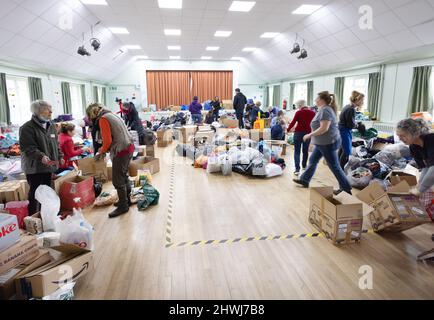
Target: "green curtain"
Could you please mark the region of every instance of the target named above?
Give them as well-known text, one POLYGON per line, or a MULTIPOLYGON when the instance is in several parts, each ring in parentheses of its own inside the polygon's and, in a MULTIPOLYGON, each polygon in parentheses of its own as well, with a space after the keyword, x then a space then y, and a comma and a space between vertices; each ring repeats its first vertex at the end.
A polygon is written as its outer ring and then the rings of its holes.
POLYGON ((307 84, 307 105, 309 106, 313 106, 314 88, 314 81, 308 81, 307 84))
POLYGON ((102 94, 101 103, 105 106, 106 106, 107 100, 107 94, 106 87, 103 87, 102 90, 102 94))
POLYGON ((409 106, 408 110, 409 114, 420 112, 432 112, 433 108, 433 95, 431 83, 432 66, 423 66, 421 67, 415 67, 414 70, 412 83, 410 91, 409 106))
POLYGON ((29 85, 30 97, 31 101, 42 100, 43 100, 42 80, 39 78, 29 77, 28 80, 29 85))
POLYGON ((64 114, 72 114, 72 105, 70 88, 70 84, 67 82, 62 82, 61 85, 62 94, 62 98, 64 110, 64 114))
POLYGON ((370 73, 369 75, 368 94, 368 110, 370 114, 371 119, 376 120, 380 119, 379 118, 379 111, 381 86, 382 76, 381 72, 378 72, 374 73, 370 73))
POLYGON ((86 97, 86 88, 84 84, 82 85, 81 86, 81 93, 82 105, 84 113, 86 113, 87 104, 86 97))
POLYGON ((290 83, 290 90, 289 99, 290 109, 292 109, 293 103, 294 105, 295 87, 295 83, 290 83))
POLYGON ((269 99, 269 97, 268 86, 265 86, 264 93, 264 99, 263 104, 268 105, 269 99))
POLYGON ((98 103, 99 101, 98 92, 98 88, 97 86, 93 86, 93 97, 94 103, 98 103))
POLYGON ((337 102, 339 108, 342 109, 344 98, 345 78, 346 77, 337 77, 336 79, 335 77, 335 82, 334 93, 336 98, 336 102, 337 102))
POLYGON ((0 73, 0 122, 9 124, 10 122, 10 111, 8 97, 6 81, 6 76, 4 73, 0 73))
POLYGON ((281 90, 281 86, 279 85, 275 85, 273 89, 273 106, 281 107, 280 106, 280 102, 281 90))

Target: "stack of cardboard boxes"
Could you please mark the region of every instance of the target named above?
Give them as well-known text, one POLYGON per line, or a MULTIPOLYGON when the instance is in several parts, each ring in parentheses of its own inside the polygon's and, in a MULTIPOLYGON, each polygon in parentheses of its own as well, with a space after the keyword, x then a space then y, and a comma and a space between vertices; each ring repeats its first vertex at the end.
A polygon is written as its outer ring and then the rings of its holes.
POLYGON ((85 250, 73 245, 61 245, 57 247, 47 248, 44 249, 39 243, 36 235, 32 235, 19 229, 17 218, 12 215, 0 213, 0 300, 7 300, 12 298, 19 299, 45 299, 58 291, 63 289, 65 285, 73 283, 86 274, 92 268, 92 252, 85 250), (64 270, 69 270, 65 274, 64 270))
POLYGON ((375 182, 357 194, 357 198, 344 192, 335 197, 333 193, 333 188, 311 188, 311 194, 309 220, 316 228, 335 244, 359 242, 363 233, 363 225, 364 217, 368 217, 374 232, 401 232, 432 222, 430 217, 418 197, 410 193, 411 186, 417 186, 417 178, 405 172, 392 172, 389 177, 392 187, 385 192, 380 184, 375 182))

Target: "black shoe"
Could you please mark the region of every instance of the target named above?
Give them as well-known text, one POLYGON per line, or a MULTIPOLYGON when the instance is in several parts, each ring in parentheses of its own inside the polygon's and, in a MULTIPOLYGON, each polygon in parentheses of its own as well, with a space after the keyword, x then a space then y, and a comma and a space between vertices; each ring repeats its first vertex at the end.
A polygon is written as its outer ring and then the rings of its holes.
POLYGON ((293 182, 305 188, 309 188, 309 184, 299 179, 293 179, 293 182))
MULTIPOLYGON (((129 200, 128 198, 128 206, 131 207, 133 205, 130 198, 129 200)), ((119 201, 113 204, 115 208, 119 207, 119 201)))
POLYGON ((300 171, 298 170, 294 172, 294 175, 298 177, 300 175, 300 171))
POLYGON ((108 216, 110 219, 118 217, 125 214, 129 212, 129 207, 118 207, 118 208, 109 214, 108 216))

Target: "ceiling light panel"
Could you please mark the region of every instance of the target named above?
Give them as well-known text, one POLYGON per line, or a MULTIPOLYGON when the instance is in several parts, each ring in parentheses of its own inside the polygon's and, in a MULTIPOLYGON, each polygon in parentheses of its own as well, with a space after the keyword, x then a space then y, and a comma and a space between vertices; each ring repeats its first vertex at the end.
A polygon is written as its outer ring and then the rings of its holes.
POLYGON ((158 0, 159 7, 163 9, 182 9, 183 0, 158 0))
POLYGON ((309 15, 313 13, 322 7, 321 5, 301 5, 299 8, 292 12, 292 14, 301 15, 309 15))
POLYGON ((181 50, 181 46, 168 46, 168 50, 172 50, 177 51, 181 50))
POLYGON ((129 32, 127 28, 121 27, 109 27, 111 28, 107 28, 114 34, 129 34, 129 32))
POLYGON ((180 29, 165 29, 164 32, 166 36, 180 36, 182 33, 180 29))
POLYGON ((274 38, 280 34, 281 33, 273 32, 266 32, 260 36, 262 37, 260 38, 274 38))
POLYGON ((216 31, 215 36, 216 37, 230 37, 232 35, 232 31, 216 31))
POLYGON ((242 12, 250 12, 255 5, 257 3, 254 1, 233 1, 229 9, 229 11, 242 12))
POLYGON ((107 0, 81 0, 82 3, 86 5, 103 5, 107 6, 108 5, 106 1, 107 0))

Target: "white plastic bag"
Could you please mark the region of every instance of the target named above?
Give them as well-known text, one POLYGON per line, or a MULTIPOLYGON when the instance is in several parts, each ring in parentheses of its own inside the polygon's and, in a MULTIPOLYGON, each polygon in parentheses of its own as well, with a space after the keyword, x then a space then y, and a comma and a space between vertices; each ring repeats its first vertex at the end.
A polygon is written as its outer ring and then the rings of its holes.
POLYGON ((209 174, 221 172, 221 165, 220 165, 218 160, 218 156, 210 156, 208 159, 207 169, 207 173, 209 174))
POLYGON ((232 174, 232 162, 229 156, 227 155, 221 155, 218 160, 221 165, 221 170, 224 176, 227 176, 232 174))
POLYGON ((60 209, 60 199, 56 193, 53 189, 44 185, 38 187, 35 193, 35 197, 37 201, 41 203, 41 216, 43 224, 43 228, 44 232, 55 231, 55 222, 59 219, 58 216, 60 209))
POLYGON ((62 221, 59 219, 56 224, 56 230, 60 235, 60 242, 64 244, 69 244, 76 245, 84 249, 93 250, 93 228, 87 221, 82 214, 81 210, 74 209, 72 216, 68 216, 65 220, 62 221))
POLYGON ((267 178, 270 178, 280 176, 283 174, 283 171, 281 167, 275 164, 271 163, 269 164, 267 164, 265 170, 266 170, 266 174, 267 178))

